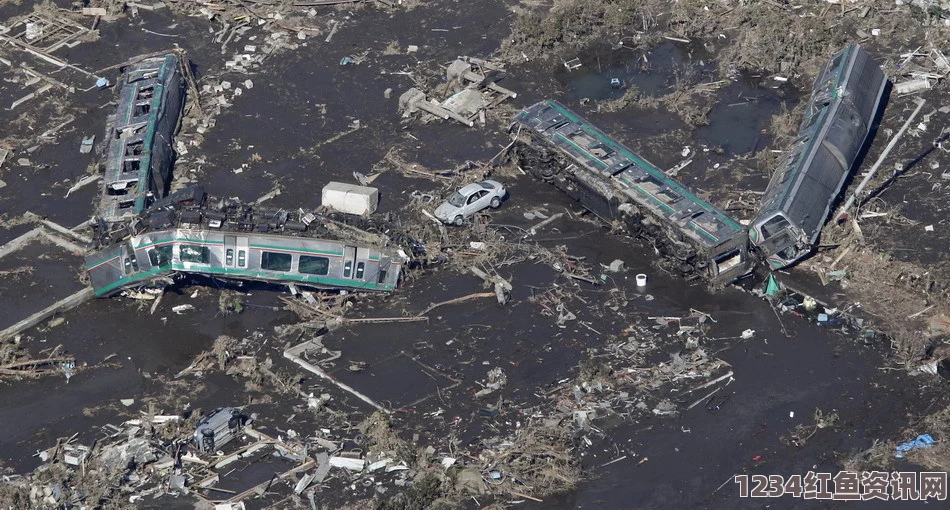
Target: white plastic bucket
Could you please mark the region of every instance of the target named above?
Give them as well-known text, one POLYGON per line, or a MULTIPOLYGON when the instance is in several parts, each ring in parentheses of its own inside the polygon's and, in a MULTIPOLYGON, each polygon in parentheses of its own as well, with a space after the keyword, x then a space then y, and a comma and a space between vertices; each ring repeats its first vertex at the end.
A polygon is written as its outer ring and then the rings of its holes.
POLYGON ((642 287, 646 286, 647 280, 647 275, 642 273, 636 275, 636 284, 638 287, 642 287))

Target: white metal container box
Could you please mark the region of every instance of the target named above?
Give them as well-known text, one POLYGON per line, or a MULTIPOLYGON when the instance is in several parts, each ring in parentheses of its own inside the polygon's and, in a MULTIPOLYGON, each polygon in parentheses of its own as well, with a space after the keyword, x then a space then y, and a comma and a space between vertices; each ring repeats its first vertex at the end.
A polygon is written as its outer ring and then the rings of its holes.
POLYGON ((348 214, 363 215, 370 214, 376 211, 378 205, 379 193, 377 188, 354 185, 337 182, 330 182, 322 189, 322 205, 348 214))

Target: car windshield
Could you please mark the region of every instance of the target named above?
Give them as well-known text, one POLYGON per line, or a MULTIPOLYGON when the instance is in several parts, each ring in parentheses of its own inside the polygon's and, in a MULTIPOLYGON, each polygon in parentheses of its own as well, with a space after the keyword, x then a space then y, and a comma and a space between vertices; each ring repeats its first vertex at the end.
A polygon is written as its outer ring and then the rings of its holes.
POLYGON ((461 193, 457 191, 449 198, 448 203, 455 207, 462 207, 465 203, 465 197, 461 193))
POLYGON ((494 186, 491 184, 487 182, 480 182, 478 183, 482 188, 486 189, 490 189, 488 190, 494 189, 494 186))

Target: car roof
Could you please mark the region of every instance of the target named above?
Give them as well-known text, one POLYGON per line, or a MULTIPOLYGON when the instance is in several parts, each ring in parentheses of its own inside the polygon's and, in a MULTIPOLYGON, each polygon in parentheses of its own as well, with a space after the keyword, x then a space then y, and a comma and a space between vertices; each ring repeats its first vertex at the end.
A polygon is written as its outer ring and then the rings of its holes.
POLYGON ((464 195, 470 195, 476 191, 485 190, 492 190, 499 189, 502 185, 496 181, 490 180, 484 180, 476 183, 469 184, 459 189, 459 192, 464 195))
POLYGON ((473 183, 465 186, 458 190, 463 195, 469 195, 477 191, 485 189, 477 183, 473 183))

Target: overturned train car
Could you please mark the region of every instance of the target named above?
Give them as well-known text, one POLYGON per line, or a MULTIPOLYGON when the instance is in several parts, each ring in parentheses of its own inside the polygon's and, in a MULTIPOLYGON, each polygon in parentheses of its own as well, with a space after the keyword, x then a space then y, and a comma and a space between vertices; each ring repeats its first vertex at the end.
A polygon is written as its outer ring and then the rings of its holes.
POLYGON ((515 138, 511 151, 512 158, 535 176, 556 186, 607 222, 617 222, 632 234, 651 240, 668 264, 683 275, 703 278, 714 284, 727 284, 749 272, 752 266, 748 251, 748 238, 745 228, 717 207, 701 199, 663 172, 555 100, 544 100, 521 111, 514 117, 510 130, 515 138))
POLYGON ((174 274, 198 274, 233 280, 251 280, 281 284, 292 283, 312 288, 392 291, 398 283, 403 265, 408 261, 413 245, 411 239, 381 223, 341 214, 327 214, 260 207, 229 199, 208 198, 200 187, 194 186, 173 194, 158 202, 144 214, 117 230, 103 222, 99 228, 98 247, 86 256, 86 268, 97 297, 108 297, 130 288, 166 286, 174 274))
POLYGON ((147 58, 124 69, 119 85, 116 113, 108 119, 106 138, 108 145, 104 168, 104 176, 98 215, 107 222, 119 222, 140 214, 155 200, 160 199, 167 194, 174 160, 173 137, 178 128, 185 97, 185 83, 180 71, 179 57, 173 53, 164 56, 147 58))
POLYGON ((780 269, 796 262, 811 252, 834 203, 837 199, 871 132, 887 83, 886 77, 867 52, 853 43, 833 56, 818 75, 797 137, 792 143, 772 177, 762 199, 760 209, 750 225, 749 234, 752 243, 766 260, 771 269, 780 269))

